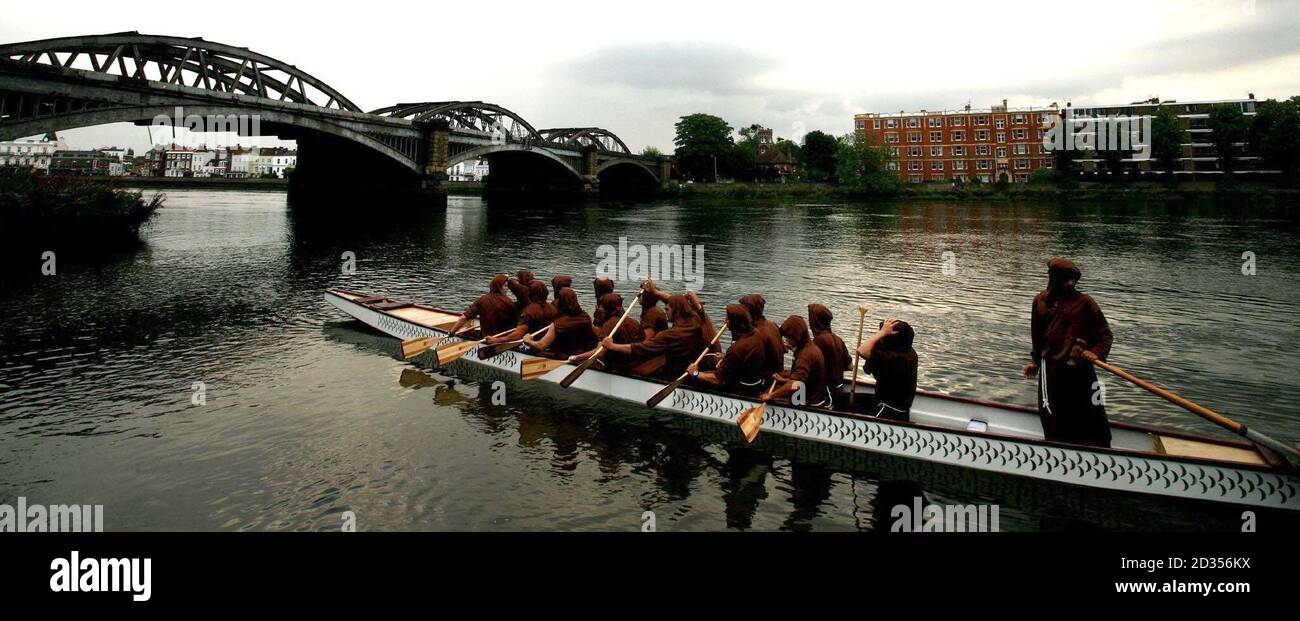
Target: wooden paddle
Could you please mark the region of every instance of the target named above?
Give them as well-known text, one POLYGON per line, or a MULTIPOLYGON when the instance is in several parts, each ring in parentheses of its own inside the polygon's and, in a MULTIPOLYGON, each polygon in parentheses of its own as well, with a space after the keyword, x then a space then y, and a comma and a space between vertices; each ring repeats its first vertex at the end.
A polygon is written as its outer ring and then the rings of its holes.
POLYGON ((853 405, 856 392, 857 377, 860 364, 860 357, 859 350, 861 349, 864 331, 865 321, 865 317, 868 311, 868 306, 865 304, 859 304, 858 309, 860 316, 859 333, 858 331, 857 345, 854 350, 854 361, 852 381, 850 386, 849 405, 853 405))
MULTIPOLYGON (((401 344, 401 352, 404 359, 409 359, 423 353, 429 349, 437 346, 446 340, 452 338, 456 334, 449 334, 444 337, 423 337, 403 340, 401 344)), ((471 324, 462 328, 461 332, 472 330, 475 326, 471 324)), ((448 329, 455 326, 453 324, 440 329, 448 329)))
MULTIPOLYGON (((480 347, 476 354, 480 360, 486 360, 505 352, 516 348, 524 343, 524 339, 519 339, 480 347)), ((527 336, 535 339, 546 332, 550 327, 549 325, 527 336)))
POLYGON ((545 375, 555 368, 569 364, 568 359, 530 358, 523 361, 521 368, 521 378, 525 380, 531 380, 545 375))
MULTIPOLYGON (((438 366, 445 366, 453 362, 461 357, 466 353, 479 345, 482 340, 466 340, 438 347, 435 351, 438 366)), ((493 336, 503 336, 513 332, 513 328, 498 334, 493 336)))
MULTIPOLYGON (((689 372, 683 372, 678 378, 653 395, 646 403, 648 407, 654 408, 681 385, 688 376, 689 372)), ((722 332, 726 330, 728 326, 724 320, 721 328, 716 332, 714 337, 711 341, 693 363, 697 366, 719 340, 722 332)))
MULTIPOLYGON (((752 443, 756 437, 761 427, 762 419, 766 409, 767 401, 763 400, 757 405, 744 410, 737 418, 737 423, 748 443, 752 443)), ((774 379, 768 393, 773 392, 779 380, 774 379)))
MULTIPOLYGON (((604 352, 604 346, 600 345, 596 350, 573 371, 566 376, 560 383, 561 386, 566 388, 573 384, 604 352)), ((644 286, 638 293, 610 332, 611 337, 617 334, 622 324, 627 318, 639 302, 644 291, 644 286)))
POLYGON ((1096 366, 1116 375, 1162 398, 1245 438, 1255 444, 1276 453, 1287 461, 1293 468, 1300 469, 1300 452, 1295 448, 1202 406, 1139 378, 1098 358, 1093 352, 1084 350, 1082 356, 1096 366))

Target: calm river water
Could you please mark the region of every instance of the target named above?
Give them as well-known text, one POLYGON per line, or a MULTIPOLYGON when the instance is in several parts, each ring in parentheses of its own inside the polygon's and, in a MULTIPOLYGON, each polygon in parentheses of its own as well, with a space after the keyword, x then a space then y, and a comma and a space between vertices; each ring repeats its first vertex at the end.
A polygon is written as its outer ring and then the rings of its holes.
MULTIPOLYGON (((705 246, 704 298, 719 318, 721 305, 751 291, 763 292, 777 321, 819 300, 836 312, 836 329, 852 344, 855 305, 867 301, 873 318, 901 316, 917 327, 922 387, 1010 403, 1033 404, 1034 384, 1019 377, 1027 353, 1029 300, 1043 285, 1046 258, 1071 256, 1085 272, 1080 288, 1096 296, 1117 335, 1112 361, 1289 442, 1300 439, 1297 351, 1300 346, 1300 219, 1283 211, 1239 208, 939 204, 657 203, 525 209, 454 197, 445 213, 391 215, 358 206, 354 218, 325 219, 291 211, 279 193, 173 191, 139 250, 96 261, 61 259, 57 275, 7 281, 0 312, 0 502, 104 504, 108 530, 338 530, 345 511, 355 512, 359 530, 638 530, 651 510, 658 530, 768 529, 819 530, 888 529, 890 508, 921 492, 933 503, 999 503, 1001 529, 1236 529, 1241 510, 1064 489, 825 449, 768 436, 745 448, 734 429, 684 420, 617 401, 570 394, 556 386, 510 382, 506 406, 491 405, 490 390, 457 367, 442 371, 396 359, 396 342, 349 321, 322 301, 322 289, 335 286, 460 308, 480 292, 491 273, 529 267, 545 278, 560 271, 575 275, 585 305, 600 243, 696 244, 705 246), (355 276, 340 273, 345 250, 357 255, 355 276), (1257 274, 1242 275, 1244 252, 1254 252, 1257 274), (193 403, 198 382, 206 403, 193 403)), ((1208 423, 1112 379, 1107 396, 1113 418, 1214 432, 1208 423)))

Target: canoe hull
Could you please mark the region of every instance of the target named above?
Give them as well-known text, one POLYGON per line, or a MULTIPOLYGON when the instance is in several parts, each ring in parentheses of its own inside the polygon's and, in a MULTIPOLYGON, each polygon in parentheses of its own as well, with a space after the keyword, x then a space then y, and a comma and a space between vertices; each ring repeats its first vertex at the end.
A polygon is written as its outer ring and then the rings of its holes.
MULTIPOLYGON (((1293 474, 1267 467, 1183 458, 1124 449, 1140 432, 1121 429, 1115 451, 1032 440, 1033 418, 1021 412, 960 401, 918 395, 914 408, 926 411, 922 419, 969 416, 973 408, 981 420, 1003 421, 988 425, 989 434, 942 428, 933 425, 904 423, 769 404, 761 427, 763 432, 881 454, 1090 488, 1300 511, 1300 480, 1293 474)), ((682 386, 660 404, 659 409, 734 426, 740 413, 756 402, 736 397, 682 386)), ((324 298, 344 313, 380 331, 400 339, 446 335, 443 331, 355 302, 353 293, 329 290, 324 298)), ((662 383, 589 369, 570 387, 642 404, 663 387, 662 383)), ((466 363, 484 365, 518 376, 523 360, 535 357, 514 349, 482 362, 472 352, 463 358, 466 363)), ((564 365, 537 379, 558 384, 575 367, 564 365)))

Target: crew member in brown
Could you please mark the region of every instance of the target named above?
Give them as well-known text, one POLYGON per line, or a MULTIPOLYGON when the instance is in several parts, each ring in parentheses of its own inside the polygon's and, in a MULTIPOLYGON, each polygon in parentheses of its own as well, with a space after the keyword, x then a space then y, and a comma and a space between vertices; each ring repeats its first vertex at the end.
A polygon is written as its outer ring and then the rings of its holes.
POLYGON ((726 307, 727 324, 732 336, 732 342, 722 360, 713 371, 701 372, 697 363, 688 366, 688 373, 700 383, 747 396, 756 396, 762 392, 766 381, 769 377, 765 341, 752 327, 749 311, 742 304, 731 304, 726 307))
POLYGON ((478 318, 483 336, 493 335, 513 328, 517 317, 515 302, 506 294, 508 278, 505 274, 498 274, 490 281, 489 292, 481 296, 462 313, 451 331, 454 335, 466 322, 478 318))
POLYGON ((765 400, 780 400, 789 397, 792 404, 828 408, 831 404, 831 397, 825 383, 825 375, 826 363, 821 351, 813 342, 806 323, 803 318, 797 315, 791 315, 782 324, 780 329, 783 339, 784 347, 793 353, 794 359, 791 370, 773 374, 773 379, 777 380, 775 389, 761 397, 765 400))
POLYGON ((548 330, 537 340, 525 336, 524 343, 531 348, 551 354, 566 357, 582 354, 594 349, 599 339, 589 316, 581 307, 572 287, 561 287, 556 306, 559 314, 548 330))

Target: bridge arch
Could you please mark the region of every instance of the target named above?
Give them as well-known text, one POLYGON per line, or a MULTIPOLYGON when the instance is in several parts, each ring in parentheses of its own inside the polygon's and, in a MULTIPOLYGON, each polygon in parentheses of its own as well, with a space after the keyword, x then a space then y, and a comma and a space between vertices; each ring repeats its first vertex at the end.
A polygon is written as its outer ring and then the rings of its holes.
POLYGON ((631 154, 631 150, 617 135, 606 129, 595 127, 580 127, 576 128, 551 128, 541 130, 541 134, 550 142, 574 148, 593 147, 600 151, 611 153, 631 154))
POLYGON ((544 142, 544 137, 523 117, 499 105, 480 101, 442 101, 438 102, 403 103, 371 111, 372 115, 404 119, 417 123, 444 122, 453 130, 500 142, 544 142))
POLYGON ((65 37, 0 45, 0 57, 15 61, 86 70, 109 75, 185 86, 232 94, 240 94, 354 112, 362 112, 358 106, 329 85, 292 65, 244 48, 193 38, 143 34, 134 31, 111 34, 65 37))

